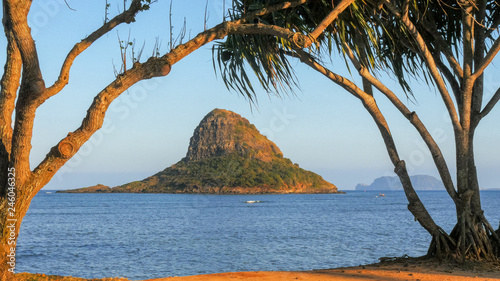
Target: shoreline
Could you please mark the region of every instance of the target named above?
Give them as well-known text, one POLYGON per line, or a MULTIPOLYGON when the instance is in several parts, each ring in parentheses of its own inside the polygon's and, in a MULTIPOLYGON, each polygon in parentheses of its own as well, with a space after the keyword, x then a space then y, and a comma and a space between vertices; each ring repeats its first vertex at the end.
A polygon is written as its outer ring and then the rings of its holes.
POLYGON ((269 271, 235 272, 221 273, 180 277, 171 277, 151 279, 147 279, 142 281, 232 281, 236 280, 255 281, 289 281, 302 280, 306 281, 310 280, 317 281, 365 281, 369 280, 392 281, 470 281, 474 280, 489 281, 496 281, 500 280, 500 263, 480 262, 467 262, 463 264, 459 264, 454 262, 440 262, 435 259, 401 257, 403 258, 391 258, 387 261, 366 265, 327 269, 322 269, 307 271, 269 271))
MULTIPOLYGON (((500 281, 500 262, 466 262, 462 264, 454 262, 441 262, 435 259, 401 257, 403 258, 381 258, 389 260, 373 264, 338 268, 304 271, 265 271, 231 272, 177 277, 166 277, 140 280, 144 281, 234 281, 238 280, 251 281, 293 281, 298 280, 311 281, 364 281, 369 280, 404 281, 408 280, 417 281, 479 281, 500 281)), ((126 281, 130 279, 115 277, 116 278, 87 279, 74 277, 54 276, 48 276, 44 274, 16 273, 16 281, 126 281)))

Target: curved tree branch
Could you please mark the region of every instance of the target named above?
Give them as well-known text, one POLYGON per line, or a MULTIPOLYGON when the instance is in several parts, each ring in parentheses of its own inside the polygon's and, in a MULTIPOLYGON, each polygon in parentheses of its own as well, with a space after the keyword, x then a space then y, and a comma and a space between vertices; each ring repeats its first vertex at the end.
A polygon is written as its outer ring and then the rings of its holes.
POLYGON ((434 237, 440 234, 440 227, 434 221, 423 205, 412 185, 410 178, 407 172, 405 162, 399 158, 396 146, 393 139, 387 123, 383 115, 377 105, 374 97, 366 93, 356 86, 352 81, 329 70, 317 62, 310 56, 302 50, 296 50, 297 54, 301 61, 325 76, 332 81, 346 90, 361 101, 377 125, 382 136, 391 161, 395 168, 395 172, 399 177, 402 183, 404 190, 409 202, 408 208, 418 222, 434 237))
POLYGON ((87 115, 78 129, 70 133, 55 146, 50 151, 42 162, 34 169, 31 184, 38 186, 32 190, 36 192, 46 184, 53 176, 81 147, 97 130, 101 128, 104 120, 105 114, 111 102, 130 87, 140 81, 146 79, 168 75, 172 66, 177 62, 200 47, 216 39, 221 39, 228 34, 227 23, 224 23, 203 32, 191 40, 178 46, 162 57, 156 58, 151 58, 147 61, 143 63, 136 62, 133 67, 120 75, 94 98, 94 101, 88 110, 87 115))
POLYGON ((20 0, 6 0, 4 3, 4 23, 13 33, 18 48, 22 58, 23 63, 22 80, 21 87, 27 89, 20 92, 19 95, 27 95, 31 98, 33 98, 40 94, 45 88, 41 71, 35 42, 31 35, 31 30, 28 24, 27 17, 32 1, 20 0))
POLYGON ((480 118, 484 118, 486 115, 490 113, 492 109, 493 109, 500 99, 500 89, 499 87, 491 99, 486 105, 480 114, 480 118))
POLYGON ((2 144, 8 154, 10 154, 13 130, 12 127, 12 115, 15 108, 15 102, 18 88, 19 88, 21 76, 22 62, 21 56, 19 50, 11 32, 6 29, 6 35, 8 40, 7 49, 7 60, 4 68, 4 72, 1 80, 0 105, 0 136, 2 144))
POLYGON ((472 76, 472 79, 476 79, 481 75, 482 75, 486 68, 489 66, 500 50, 500 37, 498 37, 482 61, 483 62, 479 65, 478 65, 475 71, 472 76))
POLYGON ((460 78, 463 78, 463 70, 459 63, 453 54, 453 53, 443 38, 435 28, 434 18, 430 18, 426 17, 422 22, 422 26, 431 34, 436 41, 437 46, 439 47, 439 51, 445 56, 449 64, 453 70, 453 73, 460 78))
POLYGON ((452 71, 445 65, 439 56, 439 54, 433 54, 433 56, 435 60, 436 65, 448 82, 458 103, 459 103, 461 99, 460 92, 460 87, 459 83, 455 78, 452 71))
POLYGON ((38 104, 41 104, 51 97, 60 92, 68 83, 69 77, 69 73, 74 61, 77 57, 97 40, 101 37, 106 34, 117 26, 123 23, 130 23, 134 21, 136 15, 142 8, 141 0, 134 0, 130 5, 128 10, 123 12, 104 24, 80 42, 74 45, 74 46, 68 54, 63 64, 57 81, 45 91, 38 101, 38 104))
MULTIPOLYGON (((243 20, 237 20, 233 22, 225 22, 203 32, 187 42, 179 45, 166 54, 161 57, 153 57, 142 63, 136 62, 132 68, 126 71, 99 93, 95 98, 79 128, 70 133, 55 146, 50 151, 45 158, 34 170, 29 184, 33 187, 30 192, 38 192, 53 176, 81 147, 97 130, 101 128, 103 123, 105 114, 111 102, 127 89, 141 80, 164 76, 168 75, 172 66, 191 53, 208 43, 218 39, 222 39, 230 33, 237 33, 248 34, 255 33, 256 29, 260 29, 263 34, 270 32, 275 35, 287 36, 290 40, 297 39, 297 34, 292 32, 284 33, 275 30, 272 26, 240 24, 243 20)), ((302 34, 300 38, 309 38, 302 34)))
POLYGON ((0 183, 3 188, 0 191, 0 198, 4 198, 4 195, 7 194, 7 176, 6 172, 10 161, 13 131, 12 126, 12 115, 15 108, 15 102, 21 76, 22 61, 20 53, 11 31, 6 28, 5 33, 8 41, 7 44, 7 56, 3 75, 0 84, 1 89, 0 90, 0 183))
POLYGON ((3 22, 5 28, 11 31, 22 60, 22 70, 21 83, 19 88, 15 111, 15 120, 14 129, 12 135, 12 145, 11 150, 10 165, 15 168, 19 179, 15 181, 19 186, 23 186, 23 181, 30 176, 30 172, 29 157, 31 149, 31 143, 33 124, 36 107, 33 106, 33 102, 45 89, 43 78, 41 71, 35 42, 31 35, 31 31, 28 25, 27 17, 32 1, 26 0, 3 0, 4 14, 3 22))
MULTIPOLYGON (((129 9, 118 15, 110 21, 107 22, 102 26, 80 42, 76 44, 69 53, 66 58, 61 69, 60 74, 57 81, 50 87, 47 90, 41 98, 39 103, 43 103, 47 99, 60 92, 68 82, 70 69, 75 59, 79 55, 89 47, 97 40, 105 34, 117 26, 123 23, 130 23, 134 21, 136 14, 142 10, 141 0, 134 0, 130 5, 129 9)), ((234 22, 236 24, 248 21, 262 15, 284 9, 297 6, 307 2, 309 0, 297 0, 283 3, 269 7, 265 9, 257 11, 245 16, 241 19, 234 22)))
POLYGON ((249 13, 248 15, 244 15, 240 20, 233 21, 234 24, 238 24, 247 22, 247 21, 255 19, 257 17, 271 13, 289 8, 295 7, 301 5, 310 1, 311 0, 296 0, 292 1, 288 1, 264 8, 260 10, 253 12, 249 13))
POLYGON ((458 195, 455 189, 453 181, 446 161, 439 147, 432 136, 429 132, 416 113, 410 111, 392 91, 370 73, 369 70, 362 66, 347 43, 343 45, 347 55, 361 76, 374 86, 391 101, 391 102, 400 112, 406 119, 408 119, 418 132, 426 144, 433 158, 435 165, 438 170, 444 185, 448 193, 454 202, 458 202, 458 195))
POLYGON ((314 40, 316 40, 323 32, 343 11, 355 1, 353 0, 342 0, 328 15, 328 16, 323 19, 314 30, 310 33, 310 37, 314 40))
POLYGON ((432 55, 428 49, 424 40, 416 28, 408 17, 403 17, 395 6, 389 0, 384 0, 384 3, 388 8, 396 17, 400 19, 416 42, 420 50, 420 54, 423 58, 426 63, 435 82, 438 88, 444 103, 446 107, 455 131, 461 131, 462 127, 455 106, 447 89, 444 81, 439 72, 435 62, 432 55))
POLYGON ((261 24, 262 23, 252 24, 236 24, 228 21, 228 29, 229 33, 250 34, 264 34, 276 36, 287 40, 293 43, 296 47, 301 48, 305 48, 311 45, 313 42, 309 36, 294 32, 288 29, 273 25, 261 24))

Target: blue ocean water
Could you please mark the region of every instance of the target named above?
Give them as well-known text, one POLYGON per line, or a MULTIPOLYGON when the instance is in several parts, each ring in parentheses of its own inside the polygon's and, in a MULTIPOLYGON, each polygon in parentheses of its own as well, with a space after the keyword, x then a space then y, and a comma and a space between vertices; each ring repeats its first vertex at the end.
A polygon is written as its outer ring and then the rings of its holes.
MULTIPOLYGON (((407 202, 403 192, 387 192, 385 197, 378 197, 379 193, 352 191, 345 194, 295 195, 185 195, 163 194, 61 194, 42 191, 34 198, 22 225, 18 243, 16 271, 96 278, 120 276, 132 279, 141 279, 235 271, 274 270, 306 270, 356 265, 377 262, 381 256, 419 256, 425 254, 431 238, 406 209, 407 202)), ((422 200, 438 224, 449 232, 455 223, 454 206, 445 191, 419 192, 422 200)), ((500 191, 482 191, 483 210, 495 228, 500 218, 500 191)))

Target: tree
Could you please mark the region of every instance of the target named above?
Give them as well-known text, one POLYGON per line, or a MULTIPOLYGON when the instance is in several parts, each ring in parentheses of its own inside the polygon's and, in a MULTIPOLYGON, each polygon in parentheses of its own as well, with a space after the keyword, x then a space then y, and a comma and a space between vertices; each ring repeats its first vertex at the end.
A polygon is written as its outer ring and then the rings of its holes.
MULTIPOLYGON (((343 88, 349 93, 360 100, 375 122, 381 134, 394 169, 402 184, 409 203, 408 208, 415 218, 433 237, 427 255, 440 258, 496 260, 500 257, 500 229, 495 231, 485 217, 481 208, 480 191, 474 156, 474 134, 481 120, 488 115, 500 99, 500 89, 485 96, 483 74, 500 50, 500 40, 498 29, 500 22, 500 5, 494 1, 389 1, 351 0, 327 1, 317 0, 261 17, 255 25, 262 25, 284 33, 292 32, 297 40, 292 44, 283 37, 271 35, 232 34, 215 48, 219 69, 228 87, 252 96, 253 90, 250 80, 237 78, 247 76, 245 67, 249 66, 265 89, 279 93, 293 90, 297 80, 290 65, 289 58, 296 58, 343 88), (427 146, 446 189, 456 207, 456 227, 448 234, 435 223, 418 196, 411 183, 405 163, 400 157, 388 124, 377 103, 378 93, 387 98, 417 131, 427 146), (423 79, 431 86, 437 89, 447 110, 455 137, 457 174, 454 180, 440 148, 415 111, 410 111, 396 94, 377 78, 378 71, 387 71, 395 75, 408 98, 414 98, 407 80, 414 77, 423 79), (327 68, 322 60, 336 51, 343 55, 345 62, 355 68, 362 79, 361 86, 327 68), (492 96, 485 105, 483 101, 488 95, 492 96), (347 5, 345 12, 339 12, 347 5)), ((234 19, 270 3, 281 1, 234 1, 234 19)))
POLYGON ((68 53, 56 81, 51 85, 46 85, 39 61, 37 47, 31 33, 27 17, 33 1, 27 0, 3 0, 3 20, 4 30, 7 41, 6 63, 1 81, 0 111, 0 269, 2 280, 12 280, 10 275, 15 267, 15 246, 22 220, 27 211, 32 199, 42 187, 46 185, 55 174, 103 124, 104 117, 112 101, 133 85, 143 80, 168 75, 173 65, 202 46, 217 39, 221 39, 231 33, 255 33, 260 32, 254 27, 248 28, 245 23, 265 14, 302 4, 305 0, 289 1, 267 6, 265 10, 256 10, 236 20, 226 21, 202 32, 187 42, 172 47, 169 51, 162 55, 156 52, 145 61, 135 60, 127 66, 125 58, 128 41, 121 44, 123 62, 116 78, 96 95, 80 127, 71 132, 52 147, 43 161, 31 171, 29 157, 36 110, 50 98, 61 92, 69 82, 70 71, 75 60, 96 41, 120 25, 134 23, 137 14, 149 10, 155 0, 141 0, 123 1, 123 11, 111 19, 107 19, 109 6, 106 0, 106 20, 102 25, 81 41, 75 44, 68 53))

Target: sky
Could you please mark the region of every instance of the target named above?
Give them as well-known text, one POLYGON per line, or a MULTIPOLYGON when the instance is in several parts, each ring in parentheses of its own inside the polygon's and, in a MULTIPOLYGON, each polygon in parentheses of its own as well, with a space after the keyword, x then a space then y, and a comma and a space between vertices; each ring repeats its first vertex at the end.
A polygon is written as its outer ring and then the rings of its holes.
MULTIPOLYGON (((377 177, 395 175, 381 137, 373 121, 360 102, 328 79, 297 62, 292 63, 300 82, 300 88, 293 96, 275 97, 256 86, 258 101, 255 106, 237 93, 226 89, 222 80, 213 67, 211 45, 206 45, 173 66, 169 76, 144 81, 135 85, 113 102, 106 116, 104 125, 56 175, 44 189, 62 189, 77 188, 100 184, 115 186, 142 179, 168 167, 184 157, 194 130, 204 116, 215 108, 231 110, 245 117, 280 148, 285 156, 302 167, 319 174, 342 190, 351 190, 359 183, 369 184, 377 177)), ((140 48, 144 43, 143 61, 153 52, 155 41, 159 38, 161 54, 169 50, 169 27, 170 1, 160 0, 149 10, 138 15, 135 23, 119 27, 103 37, 77 58, 70 73, 69 85, 58 95, 50 99, 37 110, 32 143, 31 167, 35 168, 53 146, 69 133, 79 127, 95 95, 114 79, 114 67, 120 66, 120 49, 117 41, 132 38, 140 48)), ((51 85, 57 77, 64 58, 73 45, 102 25, 105 16, 104 1, 84 1, 68 0, 69 8, 63 0, 42 0, 33 2, 29 20, 38 49, 42 69, 47 85, 51 85)), ((412 81, 411 85, 416 97, 416 102, 408 100, 392 78, 381 74, 381 79, 397 94, 410 109, 416 111, 441 146, 452 172, 454 172, 454 138, 448 115, 439 95, 435 90, 418 81, 412 81)), ((410 175, 425 174, 437 176, 431 157, 415 130, 380 94, 376 93, 380 108, 387 118, 401 156, 406 161, 410 175)), ((500 109, 496 107, 477 129, 475 152, 481 188, 497 188, 500 180, 500 132, 499 127, 500 109)), ((174 39, 186 21, 186 38, 192 38, 204 29, 205 7, 207 10, 207 26, 211 27, 222 21, 223 0, 172 0, 172 20, 174 39)), ((485 77, 486 100, 500 87, 497 58, 487 70, 485 77)), ((357 74, 351 75, 338 55, 334 54, 329 68, 358 82, 357 74)), ((121 6, 118 1, 110 1, 109 18, 117 14, 121 6)), ((5 38, 0 38, 0 46, 5 50, 5 38)), ((4 54, 0 59, 2 65, 6 59, 4 54)))

